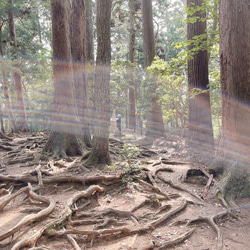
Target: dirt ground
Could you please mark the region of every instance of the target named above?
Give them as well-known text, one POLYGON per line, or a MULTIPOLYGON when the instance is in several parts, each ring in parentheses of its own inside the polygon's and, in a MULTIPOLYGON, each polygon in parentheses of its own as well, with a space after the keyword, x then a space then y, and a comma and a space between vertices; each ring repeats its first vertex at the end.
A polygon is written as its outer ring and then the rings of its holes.
MULTIPOLYGON (((170 136, 166 139, 150 139, 131 133, 126 133, 122 140, 110 139, 111 156, 113 161, 113 166, 84 167, 84 161, 75 157, 57 160, 45 156, 41 158, 40 153, 47 137, 46 133, 22 134, 9 139, 1 138, 0 146, 0 249, 65 249, 140 250, 144 249, 209 250, 225 249, 230 250, 245 250, 250 249, 250 199, 240 199, 236 201, 238 208, 227 210, 220 201, 212 195, 213 182, 205 195, 204 192, 208 179, 199 168, 205 169, 214 157, 203 152, 195 152, 186 148, 185 143, 180 137, 170 136)), ((213 181, 217 182, 221 176, 217 176, 213 181)))

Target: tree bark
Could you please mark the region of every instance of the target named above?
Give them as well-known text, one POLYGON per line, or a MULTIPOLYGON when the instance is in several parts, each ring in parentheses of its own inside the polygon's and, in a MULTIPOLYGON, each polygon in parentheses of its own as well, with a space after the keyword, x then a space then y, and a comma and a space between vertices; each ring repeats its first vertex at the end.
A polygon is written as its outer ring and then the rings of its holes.
POLYGON ((95 120, 96 118, 93 142, 93 147, 89 157, 86 164, 94 164, 103 163, 108 164, 111 162, 109 152, 109 131, 111 114, 110 105, 110 80, 111 58, 111 32, 110 28, 111 16, 111 0, 97 0, 97 54, 96 65, 95 88, 95 107, 96 109, 95 120))
MULTIPOLYGON (((207 50, 200 50, 194 53, 191 51, 194 47, 194 45, 189 45, 188 49, 193 58, 188 60, 188 85, 190 94, 196 90, 197 88, 198 94, 193 97, 189 99, 189 119, 188 126, 187 143, 191 146, 213 150, 214 148, 213 129, 212 125, 211 110, 209 90, 208 86, 209 82, 208 75, 208 55, 207 50)), ((200 20, 206 18, 206 13, 201 11, 200 12, 196 11, 192 16, 187 16, 192 18, 197 17, 196 23, 188 22, 187 27, 187 39, 192 40, 196 36, 202 35, 206 33, 206 21, 200 20)), ((204 0, 187 0, 187 8, 193 7, 194 8, 197 6, 201 7, 204 0)))
POLYGON ((79 123, 77 119, 77 114, 74 100, 73 99, 73 79, 71 61, 70 27, 69 26, 70 23, 69 10, 70 9, 68 0, 63 1, 59 0, 51 0, 52 33, 53 51, 53 62, 54 84, 54 95, 52 115, 52 128, 53 132, 51 133, 43 151, 53 155, 55 157, 62 157, 76 155, 80 155, 82 151, 77 139, 76 134, 79 134, 79 123))
POLYGON ((225 156, 245 162, 249 163, 250 158, 249 154, 250 138, 250 69, 250 10, 249 1, 245 0, 238 1, 228 0, 220 0, 219 5, 220 33, 220 53, 221 75, 222 103, 222 145, 225 156))
MULTIPOLYGON (((23 96, 22 83, 22 77, 20 71, 19 73, 20 63, 17 62, 13 62, 14 71, 13 73, 14 79, 16 92, 17 104, 17 109, 18 113, 17 118, 15 129, 15 132, 23 131, 27 131, 28 129, 26 114, 23 96)), ((12 60, 15 61, 17 58, 16 52, 15 50, 17 46, 16 35, 15 28, 13 10, 12 12, 11 7, 14 5, 13 0, 9 0, 10 9, 8 13, 9 23, 9 28, 10 36, 12 40, 13 44, 12 55, 12 60)))
MULTIPOLYGON (((27 123, 25 107, 24 103, 23 94, 22 82, 21 78, 21 74, 17 71, 15 69, 14 73, 14 77, 15 87, 17 99, 17 105, 18 113, 16 121, 16 132, 22 131, 24 132, 28 131, 28 127, 27 123)), ((17 65, 15 62, 14 67, 18 67, 19 63, 17 65)))
MULTIPOLYGON (((154 59, 155 55, 155 47, 154 32, 153 23, 152 4, 152 0, 142 0, 142 10, 143 32, 143 39, 144 61, 144 66, 145 68, 149 67, 154 59)), ((146 134, 149 136, 164 136, 165 132, 163 120, 162 115, 162 109, 159 103, 160 98, 156 92, 157 86, 154 86, 153 95, 151 99, 152 107, 147 120, 147 129, 146 134)), ((147 79, 149 80, 149 76, 147 79)))
POLYGON ((16 131, 16 127, 14 118, 10 102, 8 87, 7 82, 5 71, 2 67, 3 86, 3 89, 5 100, 7 111, 8 116, 10 121, 10 128, 12 131, 16 131))
POLYGON ((86 50, 87 62, 90 62, 92 65, 94 62, 94 46, 93 39, 94 41, 93 26, 93 5, 92 0, 85 0, 86 8, 86 50))
POLYGON ((80 124, 81 131, 80 132, 83 136, 84 141, 87 146, 91 147, 91 138, 89 129, 88 108, 88 94, 87 71, 86 64, 87 60, 86 49, 86 39, 85 16, 85 5, 84 0, 75 0, 72 2, 71 23, 71 49, 73 66, 74 82, 74 99, 76 103, 80 124))
MULTIPOLYGON (((135 132, 136 125, 135 106, 135 90, 134 75, 133 66, 130 66, 129 68, 130 72, 129 91, 129 105, 130 103, 129 110, 129 128, 134 130, 135 132)), ((135 32, 135 0, 129 0, 130 18, 130 33, 129 52, 129 61, 132 63, 130 64, 134 63, 134 56, 135 32)))
MULTIPOLYGON (((95 58, 94 57, 94 36, 93 17, 93 1, 91 0, 87 0, 85 1, 86 7, 86 49, 87 65, 88 65, 87 69, 88 87, 90 82, 93 83, 94 81, 95 74, 94 69, 95 58)), ((89 122, 90 128, 93 128, 95 123, 94 114, 94 108, 91 106, 89 106, 89 122)), ((88 102, 91 103, 93 102, 88 102)))

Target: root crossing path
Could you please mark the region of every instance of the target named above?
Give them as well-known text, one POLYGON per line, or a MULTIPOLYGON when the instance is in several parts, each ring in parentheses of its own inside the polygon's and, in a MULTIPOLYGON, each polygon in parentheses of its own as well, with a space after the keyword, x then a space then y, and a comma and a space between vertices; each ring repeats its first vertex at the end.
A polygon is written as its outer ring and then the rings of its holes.
POLYGON ((139 147, 138 154, 132 158, 125 157, 129 154, 121 153, 127 142, 111 139, 111 145, 113 166, 84 166, 84 161, 79 158, 71 158, 56 160, 46 157, 38 157, 46 140, 44 135, 23 135, 11 139, 3 137, 0 150, 1 161, 0 178, 0 249, 129 249, 200 249, 247 249, 250 232, 249 208, 246 200, 239 200, 239 207, 232 209, 224 208, 220 200, 213 198, 209 198, 209 186, 213 184, 212 177, 208 175, 195 176, 187 181, 186 173, 189 169, 202 167, 204 171, 206 166, 196 165, 190 159, 183 145, 178 147, 165 141, 153 141, 145 146, 137 139, 129 142, 139 147))

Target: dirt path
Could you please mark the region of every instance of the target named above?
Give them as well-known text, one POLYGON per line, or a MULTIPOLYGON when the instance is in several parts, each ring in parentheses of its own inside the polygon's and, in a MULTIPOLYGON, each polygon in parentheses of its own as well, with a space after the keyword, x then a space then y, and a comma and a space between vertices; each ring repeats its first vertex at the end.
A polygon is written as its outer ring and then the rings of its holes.
POLYGON ((242 199, 237 201, 239 208, 230 214, 217 199, 209 198, 210 190, 205 198, 201 200, 208 178, 204 175, 191 176, 186 183, 187 170, 206 166, 206 161, 194 161, 185 148, 184 142, 178 138, 150 140, 131 134, 126 136, 127 141, 111 140, 111 153, 114 165, 112 167, 102 166, 86 169, 80 159, 70 158, 56 161, 45 157, 41 160, 38 156, 46 140, 46 134, 24 134, 11 140, 1 138, 0 161, 0 249, 19 249, 23 246, 27 249, 35 246, 39 249, 132 249, 200 249, 221 249, 240 250, 249 249, 250 221, 250 200, 242 199))

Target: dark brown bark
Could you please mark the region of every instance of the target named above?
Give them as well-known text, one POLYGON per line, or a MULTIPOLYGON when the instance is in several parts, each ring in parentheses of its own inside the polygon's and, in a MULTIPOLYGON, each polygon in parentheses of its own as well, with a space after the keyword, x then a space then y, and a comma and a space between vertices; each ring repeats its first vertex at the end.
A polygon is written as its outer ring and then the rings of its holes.
MULTIPOLYGON (((129 91, 129 102, 130 106, 129 107, 129 128, 135 130, 136 126, 135 107, 135 88, 134 77, 133 66, 130 66, 130 72, 129 91)), ((129 52, 129 61, 132 63, 134 63, 134 56, 135 32, 135 0, 129 0, 130 18, 130 33, 129 52)))
POLYGON ((88 94, 87 71, 86 64, 87 60, 86 49, 86 40, 85 17, 85 5, 84 0, 76 0, 72 2, 71 23, 71 49, 73 66, 74 82, 74 99, 76 103, 77 109, 78 114, 80 122, 80 127, 81 131, 80 132, 83 136, 84 141, 87 146, 91 146, 91 138, 89 130, 88 109, 88 94))
POLYGON ((93 5, 92 0, 85 0, 86 8, 86 50, 87 62, 90 62, 92 65, 94 62, 94 46, 93 39, 94 41, 93 26, 93 5))
MULTIPOLYGON (((152 4, 152 0, 142 0, 142 9, 143 31, 143 39, 144 61, 144 67, 146 68, 151 65, 152 61, 154 60, 155 54, 155 47, 154 32, 153 23, 152 4)), ((152 106, 151 110, 148 116, 147 123, 147 130, 146 134, 149 136, 163 136, 165 135, 165 131, 164 126, 162 115, 162 109, 160 104, 159 103, 159 97, 156 93, 156 89, 157 87, 156 85, 153 92, 153 96, 151 100, 152 106)), ((148 81, 150 80, 148 77, 148 81)), ((153 80, 153 78, 150 79, 153 80)))
MULTIPOLYGON (((10 9, 8 13, 9 25, 9 30, 11 39, 12 37, 13 46, 16 47, 17 47, 16 38, 15 26, 14 22, 14 18, 13 11, 10 9)), ((8 3, 9 1, 9 6, 12 7, 14 2, 13 0, 9 0, 8 3)))
MULTIPOLYGON (((208 55, 207 50, 201 50, 191 55, 194 57, 188 60, 188 79, 189 93, 191 93, 196 89, 204 92, 194 96, 193 98, 189 99, 189 117, 188 128, 187 141, 189 145, 194 146, 200 148, 213 149, 214 145, 213 136, 213 132, 211 114, 210 98, 208 84, 209 84, 208 73, 208 55)), ((206 33, 206 21, 200 21, 200 18, 203 19, 207 16, 205 12, 195 12, 192 17, 198 17, 195 23, 188 22, 187 29, 187 39, 192 40, 194 36, 198 36, 206 33)), ((202 6, 203 0, 187 0, 187 6, 189 7, 202 6)), ((191 44, 188 48, 190 53, 192 54, 191 50, 195 47, 191 44)))
POLYGON ((111 114, 110 107, 110 79, 111 57, 111 32, 110 28, 111 14, 111 0, 97 0, 97 53, 96 66, 95 89, 95 106, 96 110, 95 119, 96 117, 93 143, 93 147, 90 155, 87 161, 88 164, 93 164, 104 163, 109 164, 111 160, 110 161, 109 148, 109 131, 111 114))
MULTIPOLYGON (((2 83, 4 95, 6 103, 5 103, 7 111, 8 117, 9 115, 10 123, 10 127, 12 131, 15 131, 16 129, 13 113, 11 108, 9 96, 8 89, 7 81, 5 71, 3 67, 2 68, 2 75, 3 81, 2 83)), ((2 29, 4 22, 2 22, 0 26, 0 52, 1 56, 3 56, 3 52, 1 42, 2 44, 2 29)), ((3 128, 2 122, 3 124, 2 118, 1 116, 1 125, 3 128)), ((3 130, 2 128, 2 132, 4 132, 3 130)))
POLYGON ((70 22, 69 11, 69 0, 62 1, 60 0, 51 0, 52 33, 53 51, 53 62, 54 84, 54 95, 52 115, 52 127, 53 133, 51 133, 43 151, 51 154, 56 157, 63 157, 67 155, 78 155, 82 152, 76 136, 79 132, 79 127, 75 105, 73 98, 73 80, 71 60, 70 28, 69 26, 70 22))
MULTIPOLYGON (((88 84, 89 86, 89 82, 94 82, 95 73, 94 70, 94 61, 95 63, 94 54, 94 33, 93 28, 94 30, 93 23, 93 1, 91 0, 87 0, 85 1, 86 7, 86 48, 87 66, 88 64, 87 71, 88 84)), ((89 120, 90 128, 93 128, 95 124, 94 112, 94 108, 89 106, 89 120)))
POLYGON ((222 102, 222 133, 224 154, 228 157, 249 163, 250 129, 250 69, 250 14, 250 10, 249 1, 245 0, 240 1, 226 0, 220 0, 219 5, 220 31, 220 52, 221 74, 222 102))

